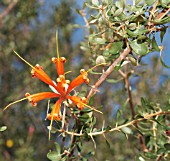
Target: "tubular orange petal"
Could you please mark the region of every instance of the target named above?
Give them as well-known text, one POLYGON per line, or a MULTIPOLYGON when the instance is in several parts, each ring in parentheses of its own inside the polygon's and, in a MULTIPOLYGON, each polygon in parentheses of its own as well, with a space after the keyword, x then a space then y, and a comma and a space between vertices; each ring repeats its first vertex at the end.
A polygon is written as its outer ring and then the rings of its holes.
POLYGON ((70 93, 71 90, 83 83, 84 83, 88 84, 89 82, 88 76, 87 72, 83 69, 80 70, 80 75, 73 80, 70 84, 67 91, 67 94, 70 93))
POLYGON ((52 58, 52 60, 56 65, 56 69, 59 76, 62 75, 64 75, 64 64, 66 61, 67 60, 63 57, 59 57, 61 58, 52 58))
POLYGON ((47 75, 39 64, 37 64, 32 70, 31 72, 32 76, 32 77, 36 77, 39 78, 39 79, 47 84, 52 85, 50 86, 57 87, 55 85, 48 75, 47 75))
POLYGON ((53 108, 51 113, 47 115, 47 119, 52 120, 56 120, 57 121, 61 120, 60 111, 60 107, 63 100, 61 97, 55 104, 53 108))
POLYGON ((84 104, 87 104, 87 98, 83 97, 84 98, 81 98, 77 96, 67 96, 67 98, 71 100, 78 108, 82 110, 84 108, 84 104))
POLYGON ((28 93, 25 94, 25 95, 29 101, 32 105, 32 106, 36 106, 37 105, 37 101, 38 102, 45 99, 61 97, 61 95, 51 92, 41 92, 43 93, 39 93, 31 95, 28 93))

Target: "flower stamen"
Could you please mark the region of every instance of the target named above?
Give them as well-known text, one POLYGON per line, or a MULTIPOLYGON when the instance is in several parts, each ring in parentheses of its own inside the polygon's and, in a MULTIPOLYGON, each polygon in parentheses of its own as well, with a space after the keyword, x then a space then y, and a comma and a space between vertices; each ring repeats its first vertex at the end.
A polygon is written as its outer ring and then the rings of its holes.
POLYGON ((3 110, 4 111, 5 110, 12 105, 18 103, 19 102, 21 102, 28 99, 24 97, 25 98, 22 98, 7 105, 3 110))

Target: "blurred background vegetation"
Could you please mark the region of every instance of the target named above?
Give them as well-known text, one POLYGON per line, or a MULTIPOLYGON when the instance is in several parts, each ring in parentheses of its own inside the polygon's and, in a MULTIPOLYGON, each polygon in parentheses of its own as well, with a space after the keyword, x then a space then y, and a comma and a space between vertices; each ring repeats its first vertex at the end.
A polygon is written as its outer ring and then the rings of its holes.
MULTIPOLYGON (((33 65, 39 63, 50 76, 51 78, 56 79, 56 74, 55 67, 51 61, 52 57, 56 56, 55 43, 55 32, 57 28, 59 32, 59 45, 60 55, 67 57, 66 69, 78 74, 79 70, 83 67, 87 69, 92 66, 89 57, 89 53, 80 49, 80 44, 83 40, 85 44, 86 29, 82 19, 76 12, 76 8, 81 8, 84 3, 72 0, 53 1, 37 0, 21 1, 23 0, 0 0, 0 86, 1 90, 0 95, 0 126, 6 125, 9 128, 5 131, 0 133, 0 160, 4 160, 9 161, 13 160, 22 161, 29 161, 33 160, 42 161, 48 160, 46 156, 49 150, 54 148, 54 141, 59 139, 54 137, 52 141, 48 141, 48 131, 46 127, 50 122, 45 121, 47 105, 47 101, 40 102, 37 107, 33 107, 26 101, 15 105, 3 113, 3 108, 10 102, 22 98, 26 92, 34 93, 42 91, 47 91, 48 87, 37 79, 31 78, 30 72, 30 68, 19 59, 13 52, 13 50, 17 51, 24 58, 33 65), (83 28, 78 28, 81 24, 83 28)), ((149 99, 163 104, 167 104, 170 97, 170 92, 166 89, 170 89, 169 76, 170 72, 162 67, 158 58, 159 53, 154 53, 142 60, 146 65, 138 69, 138 75, 131 77, 132 92, 132 96, 135 96, 134 101, 135 105, 140 104, 140 97, 143 96, 149 99)), ((95 156, 98 160, 130 160, 134 159, 134 155, 140 151, 140 146, 135 139, 135 135, 130 136, 128 140, 122 135, 114 133, 108 134, 108 139, 111 144, 110 150, 102 137, 96 138, 97 148, 95 156)), ((94 106, 101 105, 104 107, 104 117, 109 125, 114 125, 115 111, 122 107, 122 102, 126 101, 127 96, 125 92, 124 82, 120 81, 118 84, 105 83, 101 86, 99 94, 95 98, 94 106)), ((170 51, 167 46, 170 36, 170 31, 168 28, 166 36, 163 42, 165 45, 164 56, 170 51)), ((93 143, 89 142, 84 147, 83 151, 86 153, 91 150, 94 150, 93 143)), ((110 77, 116 80, 122 79, 116 72, 113 72, 110 77)), ((98 76, 93 74, 91 85, 97 80, 98 76)), ((124 118, 131 114, 128 110, 123 114, 124 118)), ((102 123, 97 115, 99 125, 103 124, 102 123)), ((165 64, 170 64, 169 60, 165 64)), ((165 60, 170 58, 166 56, 165 60)), ((62 140, 59 141, 62 145, 62 140)))

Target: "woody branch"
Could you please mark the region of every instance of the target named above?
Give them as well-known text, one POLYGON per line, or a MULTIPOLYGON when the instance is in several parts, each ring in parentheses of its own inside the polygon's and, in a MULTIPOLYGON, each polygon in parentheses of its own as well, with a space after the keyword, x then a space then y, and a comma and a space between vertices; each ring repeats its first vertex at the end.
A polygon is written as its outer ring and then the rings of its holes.
POLYGON ((120 55, 110 66, 101 76, 98 81, 97 81, 93 87, 90 91, 87 97, 88 100, 92 95, 96 93, 97 89, 106 79, 113 71, 116 65, 121 61, 130 53, 131 50, 128 46, 120 55))

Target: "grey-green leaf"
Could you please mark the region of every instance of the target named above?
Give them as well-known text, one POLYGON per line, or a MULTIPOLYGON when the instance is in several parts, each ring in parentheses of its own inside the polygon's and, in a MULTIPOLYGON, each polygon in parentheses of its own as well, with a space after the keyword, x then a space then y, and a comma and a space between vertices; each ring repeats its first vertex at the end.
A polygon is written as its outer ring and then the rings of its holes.
POLYGON ((50 152, 47 154, 47 158, 51 160, 52 161, 56 161, 61 160, 61 155, 60 155, 53 151, 54 152, 50 152))
POLYGON ((99 1, 97 0, 92 0, 92 4, 98 6, 99 5, 99 1))
POLYGON ((155 51, 160 51, 160 50, 155 39, 155 37, 153 37, 152 41, 152 45, 153 49, 157 50, 155 51))
POLYGON ((113 79, 107 79, 105 80, 109 83, 117 83, 121 81, 122 80, 124 80, 122 78, 117 80, 113 79))
POLYGON ((137 5, 143 0, 135 0, 135 5, 137 5))
POLYGON ((124 42, 117 42, 113 43, 109 50, 109 53, 114 55, 115 54, 119 53, 122 49, 123 43, 124 42))
POLYGON ((162 43, 164 36, 166 32, 166 28, 167 29, 165 26, 164 28, 162 28, 160 32, 160 37, 162 43))
POLYGON ((61 153, 60 146, 56 141, 55 144, 56 153, 59 154, 61 153))
POLYGON ((169 4, 167 3, 170 3, 170 1, 168 0, 160 0, 160 3, 165 6, 169 4))
POLYGON ((145 0, 145 3, 149 6, 153 5, 154 4, 156 0, 145 0))
POLYGON ((168 150, 170 150, 170 144, 169 143, 165 143, 167 144, 164 144, 164 147, 168 150))
POLYGON ((136 54, 141 55, 146 55, 149 51, 147 44, 143 43, 140 44, 135 41, 130 41, 130 45, 132 49, 136 54))
POLYGON ((7 126, 4 126, 0 127, 0 132, 5 131, 7 128, 7 126))
POLYGON ((132 130, 128 127, 124 127, 120 129, 122 130, 122 131, 127 134, 133 134, 132 130))
POLYGON ((106 40, 98 37, 99 38, 94 38, 93 41, 94 43, 101 44, 105 44, 106 42, 106 40))
POLYGON ((162 58, 163 57, 160 57, 160 61, 163 67, 168 68, 170 68, 170 66, 167 66, 164 62, 162 58))
POLYGON ((139 37, 139 36, 144 34, 149 31, 145 29, 137 29, 133 31, 132 31, 128 29, 126 30, 129 36, 132 37, 139 37))
POLYGON ((131 24, 127 25, 128 29, 133 30, 137 29, 136 28, 136 23, 129 23, 131 24))

